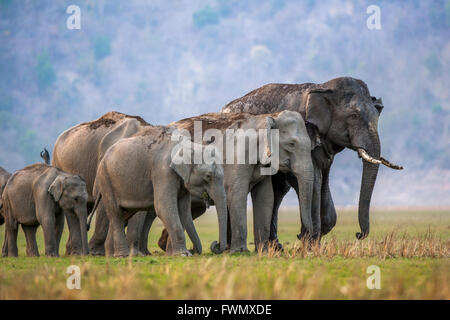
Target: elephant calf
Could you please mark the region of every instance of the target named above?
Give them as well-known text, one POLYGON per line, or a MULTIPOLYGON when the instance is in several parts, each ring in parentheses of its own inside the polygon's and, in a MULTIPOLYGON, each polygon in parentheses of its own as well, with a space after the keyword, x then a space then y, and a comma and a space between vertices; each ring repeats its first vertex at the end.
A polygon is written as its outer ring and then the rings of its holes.
POLYGON ((43 229, 45 242, 45 251, 47 256, 58 256, 59 245, 64 226, 64 216, 66 216, 71 237, 81 249, 74 253, 88 254, 87 239, 87 212, 86 205, 87 197, 86 184, 79 176, 68 174, 54 167, 44 164, 34 164, 21 169, 11 176, 6 185, 2 196, 3 212, 5 220, 5 239, 2 252, 3 256, 18 256, 17 239, 18 225, 21 225, 26 237, 28 256, 38 256, 39 254, 35 236, 37 227, 41 225, 43 229))
POLYGON ((212 245, 213 251, 218 253, 224 251, 226 247, 227 221, 227 212, 225 191, 223 182, 224 176, 222 165, 214 163, 210 164, 190 164, 194 159, 194 149, 203 152, 205 146, 188 141, 180 142, 172 140, 171 131, 168 127, 155 127, 151 126, 132 137, 120 140, 110 147, 99 164, 94 185, 94 194, 96 198, 94 209, 99 214, 106 212, 109 222, 109 226, 105 249, 107 255, 126 256, 131 254, 124 230, 126 221, 135 213, 142 210, 154 212, 162 221, 170 236, 171 242, 167 247, 167 254, 189 256, 190 252, 186 248, 184 230, 186 230, 194 244, 194 250, 201 253, 201 244, 192 221, 191 210, 191 195, 201 198, 205 201, 210 197, 216 205, 219 223, 219 245, 212 245), (190 157, 191 161, 175 161, 173 156, 187 155, 186 150, 191 153, 190 157), (186 144, 190 145, 190 150, 185 148, 186 144))

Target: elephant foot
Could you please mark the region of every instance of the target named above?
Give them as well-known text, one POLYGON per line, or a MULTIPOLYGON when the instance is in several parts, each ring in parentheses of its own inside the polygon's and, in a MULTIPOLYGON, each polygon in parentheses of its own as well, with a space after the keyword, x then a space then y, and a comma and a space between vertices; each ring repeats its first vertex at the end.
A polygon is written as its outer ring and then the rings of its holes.
POLYGON ((269 243, 269 247, 273 248, 276 252, 277 251, 283 252, 284 250, 283 245, 280 243, 278 238, 277 238, 273 240, 270 240, 269 243))
POLYGON ((238 246, 240 247, 235 247, 230 249, 230 252, 231 254, 236 253, 246 253, 250 252, 246 246, 238 246))
POLYGON ((40 255, 39 256, 39 251, 35 248, 31 249, 27 249, 26 253, 27 257, 39 257, 40 255))
POLYGON ((132 248, 130 251, 130 255, 133 256, 140 256, 142 257, 147 255, 141 251, 140 250, 136 248, 132 248))
POLYGON ((179 256, 188 257, 192 256, 191 252, 190 252, 187 250, 178 250, 180 251, 175 251, 170 255, 175 256, 179 256))
POLYGON ((105 250, 104 245, 93 245, 89 247, 89 254, 93 256, 105 256, 105 250))
POLYGON ((130 251, 128 250, 121 250, 114 252, 114 257, 121 257, 121 258, 130 256, 130 251))
POLYGON ((158 241, 158 246, 164 251, 166 251, 167 244, 168 238, 168 233, 166 229, 163 229, 162 233, 161 234, 160 239, 158 241))
POLYGON ((57 252, 47 252, 46 255, 48 257, 58 257, 59 256, 57 252))
POLYGON ((310 234, 306 233, 302 233, 296 236, 301 241, 307 244, 308 248, 308 249, 312 249, 312 247, 317 245, 320 246, 320 238, 322 237, 315 235, 311 236, 310 234))

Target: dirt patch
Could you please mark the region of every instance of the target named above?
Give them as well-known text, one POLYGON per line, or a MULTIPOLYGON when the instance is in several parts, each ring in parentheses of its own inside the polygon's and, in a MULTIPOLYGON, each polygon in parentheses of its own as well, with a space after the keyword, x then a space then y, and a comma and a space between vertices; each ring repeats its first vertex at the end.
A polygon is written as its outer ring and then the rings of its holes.
POLYGON ((183 129, 188 130, 192 137, 194 133, 194 121, 201 121, 202 125, 202 131, 204 132, 209 129, 213 129, 224 130, 237 122, 241 122, 253 116, 248 113, 209 113, 198 116, 184 119, 169 124, 169 126, 175 127, 179 129, 183 129))
POLYGON ((138 116, 133 116, 114 111, 105 114, 101 117, 96 120, 88 122, 83 123, 80 125, 86 125, 92 130, 94 130, 102 126, 109 127, 115 124, 119 121, 123 119, 130 118, 135 119, 141 123, 141 125, 145 126, 149 126, 150 124, 148 123, 142 118, 138 116))

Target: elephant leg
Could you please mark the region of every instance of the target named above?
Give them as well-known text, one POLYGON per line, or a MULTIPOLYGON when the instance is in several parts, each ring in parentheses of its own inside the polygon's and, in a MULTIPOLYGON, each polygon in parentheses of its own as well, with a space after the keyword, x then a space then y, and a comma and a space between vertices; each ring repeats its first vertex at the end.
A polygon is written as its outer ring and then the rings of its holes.
POLYGON ((82 255, 82 237, 80 227, 79 219, 74 213, 70 212, 65 212, 66 219, 68 226, 69 230, 69 234, 71 237, 71 241, 66 242, 66 255, 82 255))
POLYGON ((109 221, 104 207, 102 202, 100 202, 95 213, 96 214, 95 221, 95 228, 94 233, 91 238, 89 242, 89 251, 91 255, 105 255, 105 241, 108 233, 109 221))
MULTIPOLYGON (((80 246, 76 243, 73 243, 72 235, 71 235, 69 231, 69 235, 68 240, 66 244, 66 255, 78 255, 81 250, 81 248, 77 248, 77 246, 80 246)), ((87 210, 88 214, 92 211, 94 204, 95 203, 88 203, 87 206, 87 210)), ((59 241, 57 238, 58 245, 59 245, 61 237, 59 235, 59 241)), ((64 227, 64 221, 62 224, 63 226, 61 230, 61 235, 64 227)), ((58 220, 57 223, 57 228, 59 228, 58 225, 58 220)), ((58 239, 58 234, 57 237, 58 239)))
MULTIPOLYGON (((199 205, 191 208, 192 215, 192 219, 194 220, 200 216, 203 215, 206 210, 206 205, 199 205)), ((161 249, 165 251, 167 247, 168 235, 167 229, 163 229, 159 240, 158 241, 158 245, 161 249)), ((230 243, 231 241, 231 236, 230 238, 230 243)))
POLYGON ((321 208, 320 212, 321 220, 321 235, 324 235, 330 232, 336 224, 337 218, 336 210, 334 204, 331 194, 329 186, 329 169, 325 172, 324 172, 322 185, 321 202, 321 208))
POLYGON ((125 229, 125 222, 123 218, 123 213, 121 208, 117 205, 113 199, 103 196, 102 201, 105 210, 107 214, 110 226, 108 227, 110 228, 108 232, 112 233, 113 240, 114 246, 114 257, 125 257, 130 255, 130 249, 126 238, 125 229))
POLYGON ((190 256, 191 254, 187 249, 184 231, 178 210, 178 192, 175 191, 170 183, 166 182, 154 190, 155 206, 155 210, 158 217, 162 220, 170 238, 171 250, 166 254, 175 255, 179 255, 190 256))
POLYGON ((65 217, 64 213, 62 212, 56 215, 55 226, 55 231, 57 247, 59 248, 62 235, 64 229, 65 217))
POLYGON ((267 245, 269 240, 274 202, 274 195, 272 185, 272 177, 268 176, 255 186, 251 191, 253 207, 253 219, 254 235, 255 251, 262 249, 267 251, 267 245))
POLYGON ((36 237, 37 226, 28 226, 22 225, 22 228, 25 234, 26 242, 26 253, 28 257, 38 257, 39 253, 37 244, 36 237))
POLYGON ((5 229, 6 235, 6 248, 7 252, 7 256, 12 257, 17 257, 18 255, 17 239, 18 229, 18 224, 13 222, 7 221, 10 219, 5 219, 6 221, 6 225, 5 229))
POLYGON ((107 235, 106 239, 104 243, 104 255, 109 257, 114 255, 114 241, 113 232, 111 227, 109 224, 108 228, 107 235))
MULTIPOLYGON (((321 229, 321 218, 320 214, 321 204, 321 195, 322 177, 322 173, 320 169, 315 166, 315 172, 312 202, 311 209, 312 220, 313 228, 313 235, 308 235, 307 232, 302 223, 301 233, 297 236, 299 240, 302 239, 306 236, 316 240, 320 239, 321 232, 320 227, 321 229)), ((298 185, 294 179, 289 179, 289 182, 296 192, 298 197, 299 193, 298 185)))
POLYGON ((55 218, 53 214, 51 214, 46 217, 40 221, 43 230, 45 246, 45 255, 47 256, 56 257, 59 255, 58 250, 59 249, 56 244, 55 227, 55 218))
POLYGON ((130 249, 131 255, 136 256, 136 255, 141 256, 145 255, 140 250, 139 246, 140 238, 142 234, 143 225, 147 215, 147 212, 143 211, 139 211, 129 218, 128 223, 126 236, 130 249))
POLYGON ((277 230, 278 222, 278 214, 279 208, 284 197, 290 189, 290 187, 286 180, 286 175, 282 173, 278 173, 272 177, 272 185, 274 197, 274 202, 272 215, 270 229, 270 235, 269 240, 272 241, 278 250, 282 250, 283 248, 281 244, 278 240, 277 230))
POLYGON ((193 223, 191 208, 191 197, 188 191, 180 195, 178 201, 178 208, 183 229, 185 229, 190 239, 193 244, 193 248, 192 253, 196 253, 201 254, 202 252, 202 245, 200 239, 193 223))
POLYGON ((5 226, 4 235, 4 240, 2 248, 2 257, 7 257, 8 255, 8 238, 7 240, 8 236, 7 229, 5 226))
POLYGON ((139 250, 145 255, 151 255, 150 251, 148 249, 148 235, 154 220, 156 217, 155 211, 153 210, 149 210, 151 211, 148 211, 144 221, 139 242, 139 250))
POLYGON ((239 252, 248 252, 247 243, 247 194, 248 186, 244 193, 242 190, 231 192, 231 196, 227 198, 229 210, 230 220, 232 231, 232 236, 230 249, 230 253, 239 252))

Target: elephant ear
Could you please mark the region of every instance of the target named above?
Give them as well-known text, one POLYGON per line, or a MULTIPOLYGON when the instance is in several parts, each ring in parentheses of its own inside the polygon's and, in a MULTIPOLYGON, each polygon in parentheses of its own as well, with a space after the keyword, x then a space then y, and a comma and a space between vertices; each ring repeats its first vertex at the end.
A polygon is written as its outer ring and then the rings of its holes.
POLYGON ((373 96, 371 96, 372 102, 373 102, 375 107, 379 113, 380 115, 384 107, 383 103, 381 98, 377 98, 373 96))
POLYGON ((64 188, 64 183, 65 177, 59 176, 53 181, 53 182, 48 189, 48 191, 52 196, 54 198, 55 202, 58 202, 60 199, 62 195, 64 188))
POLYGON ((265 118, 265 124, 266 134, 263 140, 263 145, 260 151, 260 153, 261 161, 260 159, 261 164, 266 165, 270 164, 271 160, 271 156, 273 151, 272 140, 272 130, 274 129, 278 129, 277 123, 273 117, 269 116, 265 118))
POLYGON ((171 158, 170 168, 171 168, 183 179, 184 183, 188 183, 192 168, 193 167, 191 163, 194 161, 193 148, 189 146, 190 142, 184 140, 179 143, 172 149, 171 158), (186 157, 185 152, 190 152, 190 157, 186 157), (183 156, 180 155, 181 152, 183 152, 183 156))
POLYGON ((313 89, 309 91, 306 104, 306 122, 312 124, 317 127, 318 130, 321 135, 326 135, 330 127, 331 123, 331 103, 329 97, 333 90, 329 89, 313 89))

